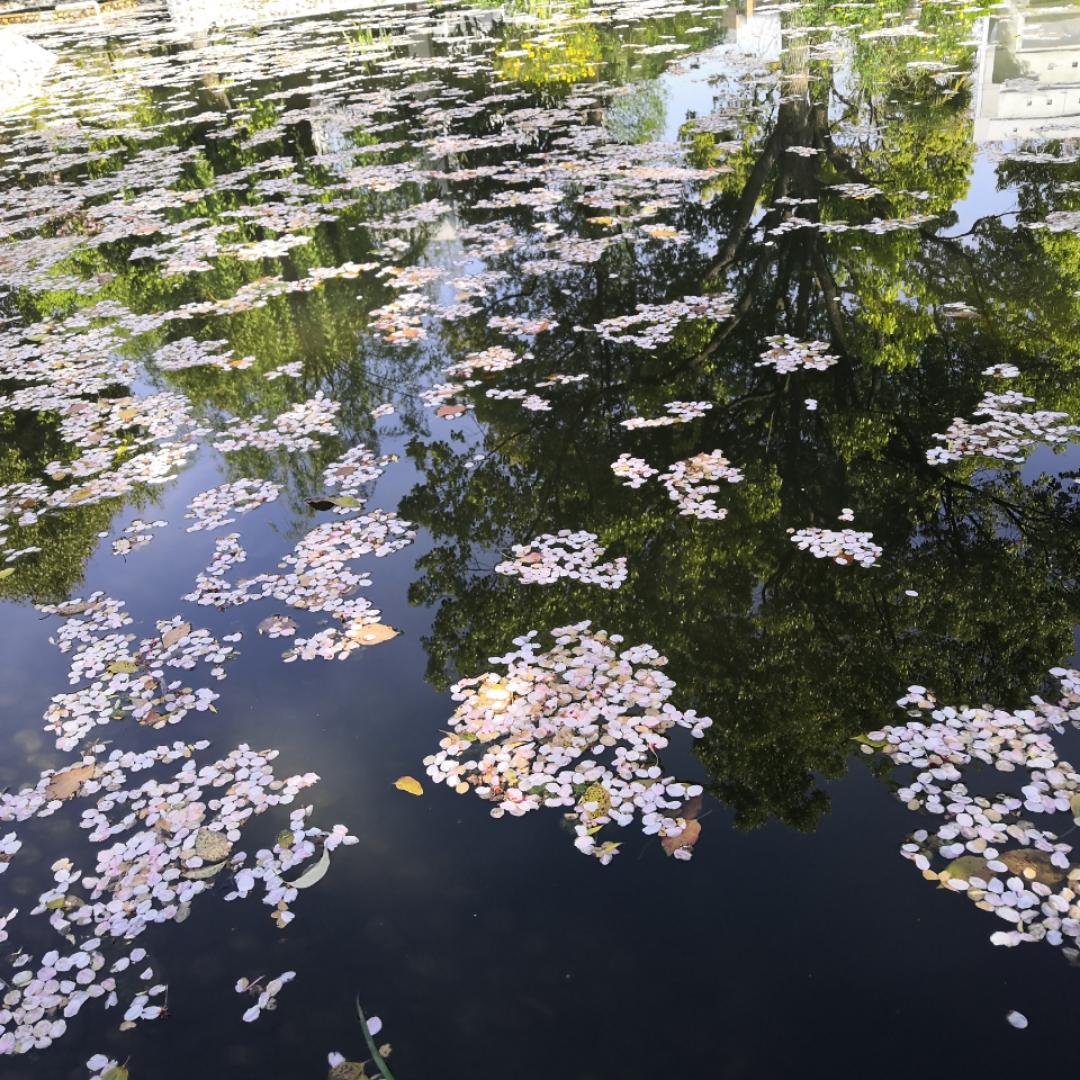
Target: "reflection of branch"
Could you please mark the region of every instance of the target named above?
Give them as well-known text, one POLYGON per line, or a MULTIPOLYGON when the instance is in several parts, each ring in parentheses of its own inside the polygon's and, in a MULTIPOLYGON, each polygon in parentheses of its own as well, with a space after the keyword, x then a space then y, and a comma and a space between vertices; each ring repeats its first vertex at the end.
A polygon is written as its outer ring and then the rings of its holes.
POLYGON ((850 353, 847 342, 847 337, 841 317, 841 308, 839 298, 839 291, 833 274, 822 255, 820 250, 815 248, 812 258, 817 280, 821 289, 832 329, 838 344, 843 348, 845 352, 850 353))
POLYGON ((760 196, 769 174, 778 157, 780 140, 780 128, 776 127, 768 138, 740 196, 732 229, 718 259, 709 270, 706 276, 713 277, 725 270, 734 260, 736 253, 754 213, 760 196))
MULTIPOLYGON (((942 489, 942 498, 949 510, 947 494, 952 490, 959 490, 973 496, 986 499, 1003 511, 1020 533, 1028 540, 1032 538, 1024 516, 1035 516, 1016 504, 982 487, 955 478, 930 466, 926 461, 920 444, 911 428, 898 415, 893 418, 898 430, 902 433, 912 451, 912 460, 908 463, 914 465, 915 472, 920 476, 936 482, 942 489)), ((1045 523, 1047 519, 1046 515, 1037 515, 1042 517, 1045 523)))

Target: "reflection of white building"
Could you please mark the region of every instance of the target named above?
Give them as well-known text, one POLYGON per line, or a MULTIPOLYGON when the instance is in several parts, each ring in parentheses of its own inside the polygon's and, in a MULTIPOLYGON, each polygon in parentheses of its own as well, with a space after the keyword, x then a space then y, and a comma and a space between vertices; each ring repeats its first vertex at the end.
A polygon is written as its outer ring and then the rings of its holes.
POLYGON ((181 33, 196 33, 215 27, 261 23, 308 17, 341 11, 368 10, 393 2, 393 0, 166 0, 166 6, 177 31, 181 33))
POLYGON ((992 142, 1031 138, 1080 137, 1080 6, 1035 0, 1012 0, 1003 14, 986 18, 978 58, 975 94, 975 142, 992 142))
POLYGON ((779 60, 782 48, 781 25, 781 11, 777 8, 772 8, 762 12, 756 12, 754 0, 747 0, 743 5, 733 5, 729 10, 729 17, 734 19, 734 41, 737 49, 749 56, 768 61, 779 60), (744 7, 742 12, 738 11, 739 6, 744 7))
POLYGON ((20 104, 33 97, 39 90, 45 77, 56 61, 56 56, 34 42, 10 29, 0 29, 0 110, 20 104))

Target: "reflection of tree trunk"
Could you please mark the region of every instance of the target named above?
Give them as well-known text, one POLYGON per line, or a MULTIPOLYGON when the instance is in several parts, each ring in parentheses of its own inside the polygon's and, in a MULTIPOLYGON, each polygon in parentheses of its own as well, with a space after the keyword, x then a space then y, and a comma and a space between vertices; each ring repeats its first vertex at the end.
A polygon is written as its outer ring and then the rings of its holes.
POLYGON ((815 248, 813 262, 816 275, 825 303, 825 307, 834 336, 837 342, 845 352, 849 352, 847 335, 842 321, 839 291, 832 272, 819 249, 815 248))
POLYGON ((734 261, 735 255, 752 218, 762 191, 779 153, 779 129, 776 129, 768 139, 740 197, 732 229, 716 263, 709 270, 708 277, 716 277, 734 261))

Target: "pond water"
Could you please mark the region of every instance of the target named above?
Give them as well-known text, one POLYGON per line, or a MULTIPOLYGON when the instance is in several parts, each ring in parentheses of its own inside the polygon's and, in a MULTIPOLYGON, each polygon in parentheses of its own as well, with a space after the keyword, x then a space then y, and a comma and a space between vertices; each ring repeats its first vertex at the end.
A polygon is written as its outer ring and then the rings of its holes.
POLYGON ((657 1077, 996 1076, 1076 1065, 1080 870, 1069 843, 1080 802, 1077 754, 1080 527, 1080 8, 1029 2, 703 4, 678 0, 459 0, 445 4, 150 5, 26 31, 56 63, 0 115, 0 938, 0 1076, 5 1078, 355 1077, 606 1080, 657 1077), (386 1051, 373 1062, 356 1001, 386 1051))

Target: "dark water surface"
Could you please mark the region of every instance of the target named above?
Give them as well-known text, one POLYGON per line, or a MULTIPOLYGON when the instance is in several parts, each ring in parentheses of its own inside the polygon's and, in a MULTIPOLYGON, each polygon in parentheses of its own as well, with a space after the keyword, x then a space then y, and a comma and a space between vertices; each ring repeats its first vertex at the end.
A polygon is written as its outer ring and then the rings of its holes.
POLYGON ((1076 1067, 1080 928, 1067 808, 1080 779, 1051 756, 1075 754, 1078 676, 1049 670, 1076 664, 1080 379, 1080 7, 797 3, 761 8, 656 0, 521 0, 490 6, 463 3, 317 7, 311 17, 244 22, 241 8, 149 5, 32 33, 58 60, 36 92, 0 115, 0 563, 0 783, 0 919, 5 913, 0 1077, 145 1079, 323 1077, 329 1052, 367 1058, 354 1001, 381 1018, 397 1080, 635 1080, 648 1077, 994 1077, 1076 1067), (914 683, 961 712, 954 733, 989 724, 1007 735, 967 749, 1026 747, 1014 772, 914 756, 928 783, 969 785, 1014 830, 986 856, 959 789, 928 807, 897 747, 916 730, 897 702, 914 683), (649 654, 630 654, 643 694, 626 706, 601 669, 552 700, 498 662, 531 630, 541 664, 554 628, 610 632, 667 656, 664 685, 649 654), (294 801, 221 829, 243 772, 197 787, 194 773, 242 746, 277 751, 276 777, 307 776, 294 801), (272 501, 188 532, 195 497, 235 480, 272 483, 272 501), (237 898, 261 848, 287 884, 318 864, 329 837, 329 872, 285 897, 294 920, 279 928, 261 882, 237 898), (512 548, 560 531, 587 532, 584 579, 558 576, 558 559, 512 548), (942 819, 1012 904, 937 880, 954 856, 942 819), (488 771, 441 784, 439 750, 452 726, 480 737, 442 745, 488 771), (292 971, 274 1010, 244 1023, 256 996, 233 985, 292 971), (234 531, 247 554, 207 593, 215 544, 234 531), (327 562, 330 522, 364 545, 327 562), (113 986, 78 1006, 80 965, 113 986), (561 776, 527 777, 545 754, 566 751, 561 776), (124 602, 130 624, 105 626, 103 597, 124 602), (623 454, 640 460, 638 487, 611 469, 623 454), (288 816, 310 805, 308 849, 288 816), (586 735, 590 715, 634 730, 586 735), (672 720, 683 721, 635 761, 636 748, 672 720), (289 637, 265 634, 272 615, 292 619, 289 637), (175 762, 139 758, 180 740, 175 762), (126 551, 134 520, 152 540, 126 551), (1009 871, 985 866, 1011 845, 1009 871), (632 755, 612 772, 612 742, 632 755), (272 420, 307 401, 298 422, 272 420))

